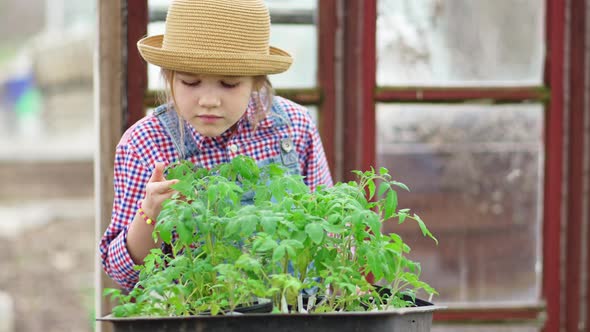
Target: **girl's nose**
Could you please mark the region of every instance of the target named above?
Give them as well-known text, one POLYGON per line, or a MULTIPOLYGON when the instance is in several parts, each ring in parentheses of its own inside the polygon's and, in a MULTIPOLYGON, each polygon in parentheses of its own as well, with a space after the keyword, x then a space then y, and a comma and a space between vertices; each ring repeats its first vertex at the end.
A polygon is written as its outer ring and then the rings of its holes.
POLYGON ((220 106, 221 102, 219 98, 212 96, 203 96, 199 99, 198 103, 200 107, 207 108, 215 108, 220 106))

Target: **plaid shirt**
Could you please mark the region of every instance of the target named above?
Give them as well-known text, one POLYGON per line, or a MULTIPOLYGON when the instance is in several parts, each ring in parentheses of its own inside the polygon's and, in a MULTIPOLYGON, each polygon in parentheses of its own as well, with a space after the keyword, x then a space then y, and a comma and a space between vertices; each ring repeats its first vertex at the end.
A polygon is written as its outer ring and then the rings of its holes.
MULTIPOLYGON (((152 173, 156 161, 162 161, 167 164, 177 161, 179 155, 171 138, 153 114, 144 118, 127 130, 117 146, 114 167, 114 187, 115 191, 111 222, 100 243, 100 250, 103 268, 110 277, 126 289, 132 289, 138 281, 139 272, 133 269, 135 265, 129 254, 126 245, 128 227, 137 212, 138 204, 144 197, 146 184, 152 173)), ((194 163, 200 162, 202 166, 210 168, 218 164, 228 162, 237 155, 246 155, 258 160, 263 160, 280 154, 280 136, 270 118, 264 118, 258 125, 255 130, 248 119, 252 117, 255 104, 251 101, 245 114, 239 121, 233 131, 228 130, 220 136, 211 138, 200 135, 192 126, 189 134, 193 136, 200 153, 188 159, 194 163)), ((320 184, 332 186, 332 180, 321 141, 314 123, 305 108, 284 98, 276 97, 287 112, 291 124, 290 133, 297 151, 304 181, 312 191, 320 184)))

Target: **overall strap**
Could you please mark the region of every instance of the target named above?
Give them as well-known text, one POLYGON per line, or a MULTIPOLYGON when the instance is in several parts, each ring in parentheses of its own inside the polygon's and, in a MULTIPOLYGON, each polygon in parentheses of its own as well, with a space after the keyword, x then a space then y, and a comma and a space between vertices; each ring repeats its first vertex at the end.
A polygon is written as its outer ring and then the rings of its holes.
POLYGON ((158 119, 172 140, 177 151, 178 152, 179 160, 184 160, 198 154, 198 149, 194 140, 191 136, 190 128, 182 121, 184 128, 183 143, 181 140, 181 135, 179 125, 179 119, 175 110, 169 104, 164 104, 154 110, 154 114, 158 119))
MULTIPOLYGON (((158 106, 154 111, 154 114, 158 119, 170 138, 171 138, 178 153, 179 160, 185 160, 194 155, 198 155, 198 150, 195 142, 191 137, 190 129, 186 126, 184 121, 181 122, 184 127, 184 142, 182 142, 179 124, 179 119, 175 110, 168 104, 158 106)), ((162 242, 161 248, 164 253, 172 257, 173 253, 171 245, 162 242)))
POLYGON ((281 97, 274 97, 270 115, 273 122, 273 128, 277 129, 277 131, 281 133, 280 145, 281 159, 284 165, 290 168, 296 167, 299 172, 299 158, 294 145, 292 135, 292 124, 290 120, 285 107, 281 102, 281 97), (287 130, 283 130, 285 126, 287 130))

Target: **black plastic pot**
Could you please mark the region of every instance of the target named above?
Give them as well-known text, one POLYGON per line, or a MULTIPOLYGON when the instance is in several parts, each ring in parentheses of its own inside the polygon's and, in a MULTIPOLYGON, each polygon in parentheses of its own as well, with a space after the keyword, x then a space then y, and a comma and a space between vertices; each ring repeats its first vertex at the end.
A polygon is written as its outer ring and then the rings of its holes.
POLYGON ((350 332, 354 331, 373 332, 381 331, 396 332, 427 332, 431 330, 433 311, 443 308, 424 301, 419 301, 419 306, 388 311, 374 312, 352 312, 313 314, 255 314, 220 316, 162 317, 154 318, 150 317, 142 318, 116 318, 108 316, 97 320, 113 323, 114 332, 173 332, 184 331, 188 332, 197 331, 233 332, 242 331, 265 332, 350 332))
MULTIPOLYGON (((257 302, 252 305, 247 306, 243 306, 239 305, 235 308, 234 312, 241 314, 264 313, 269 313, 273 310, 273 305, 271 301, 264 303, 259 303, 257 302)), ((210 313, 211 312, 207 311, 200 315, 210 315, 210 313)))
POLYGON ((273 310, 273 305, 271 301, 264 303, 255 303, 254 305, 248 306, 238 306, 235 310, 236 312, 244 314, 261 313, 269 313, 273 310))

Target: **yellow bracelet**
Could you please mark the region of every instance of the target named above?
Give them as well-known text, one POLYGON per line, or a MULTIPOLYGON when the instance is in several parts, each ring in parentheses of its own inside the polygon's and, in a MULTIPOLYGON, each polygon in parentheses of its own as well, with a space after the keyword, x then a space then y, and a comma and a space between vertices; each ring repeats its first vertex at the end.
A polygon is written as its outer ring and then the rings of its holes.
POLYGON ((140 206, 138 210, 140 215, 146 223, 146 224, 151 225, 153 223, 154 223, 152 219, 147 216, 144 211, 140 206))

